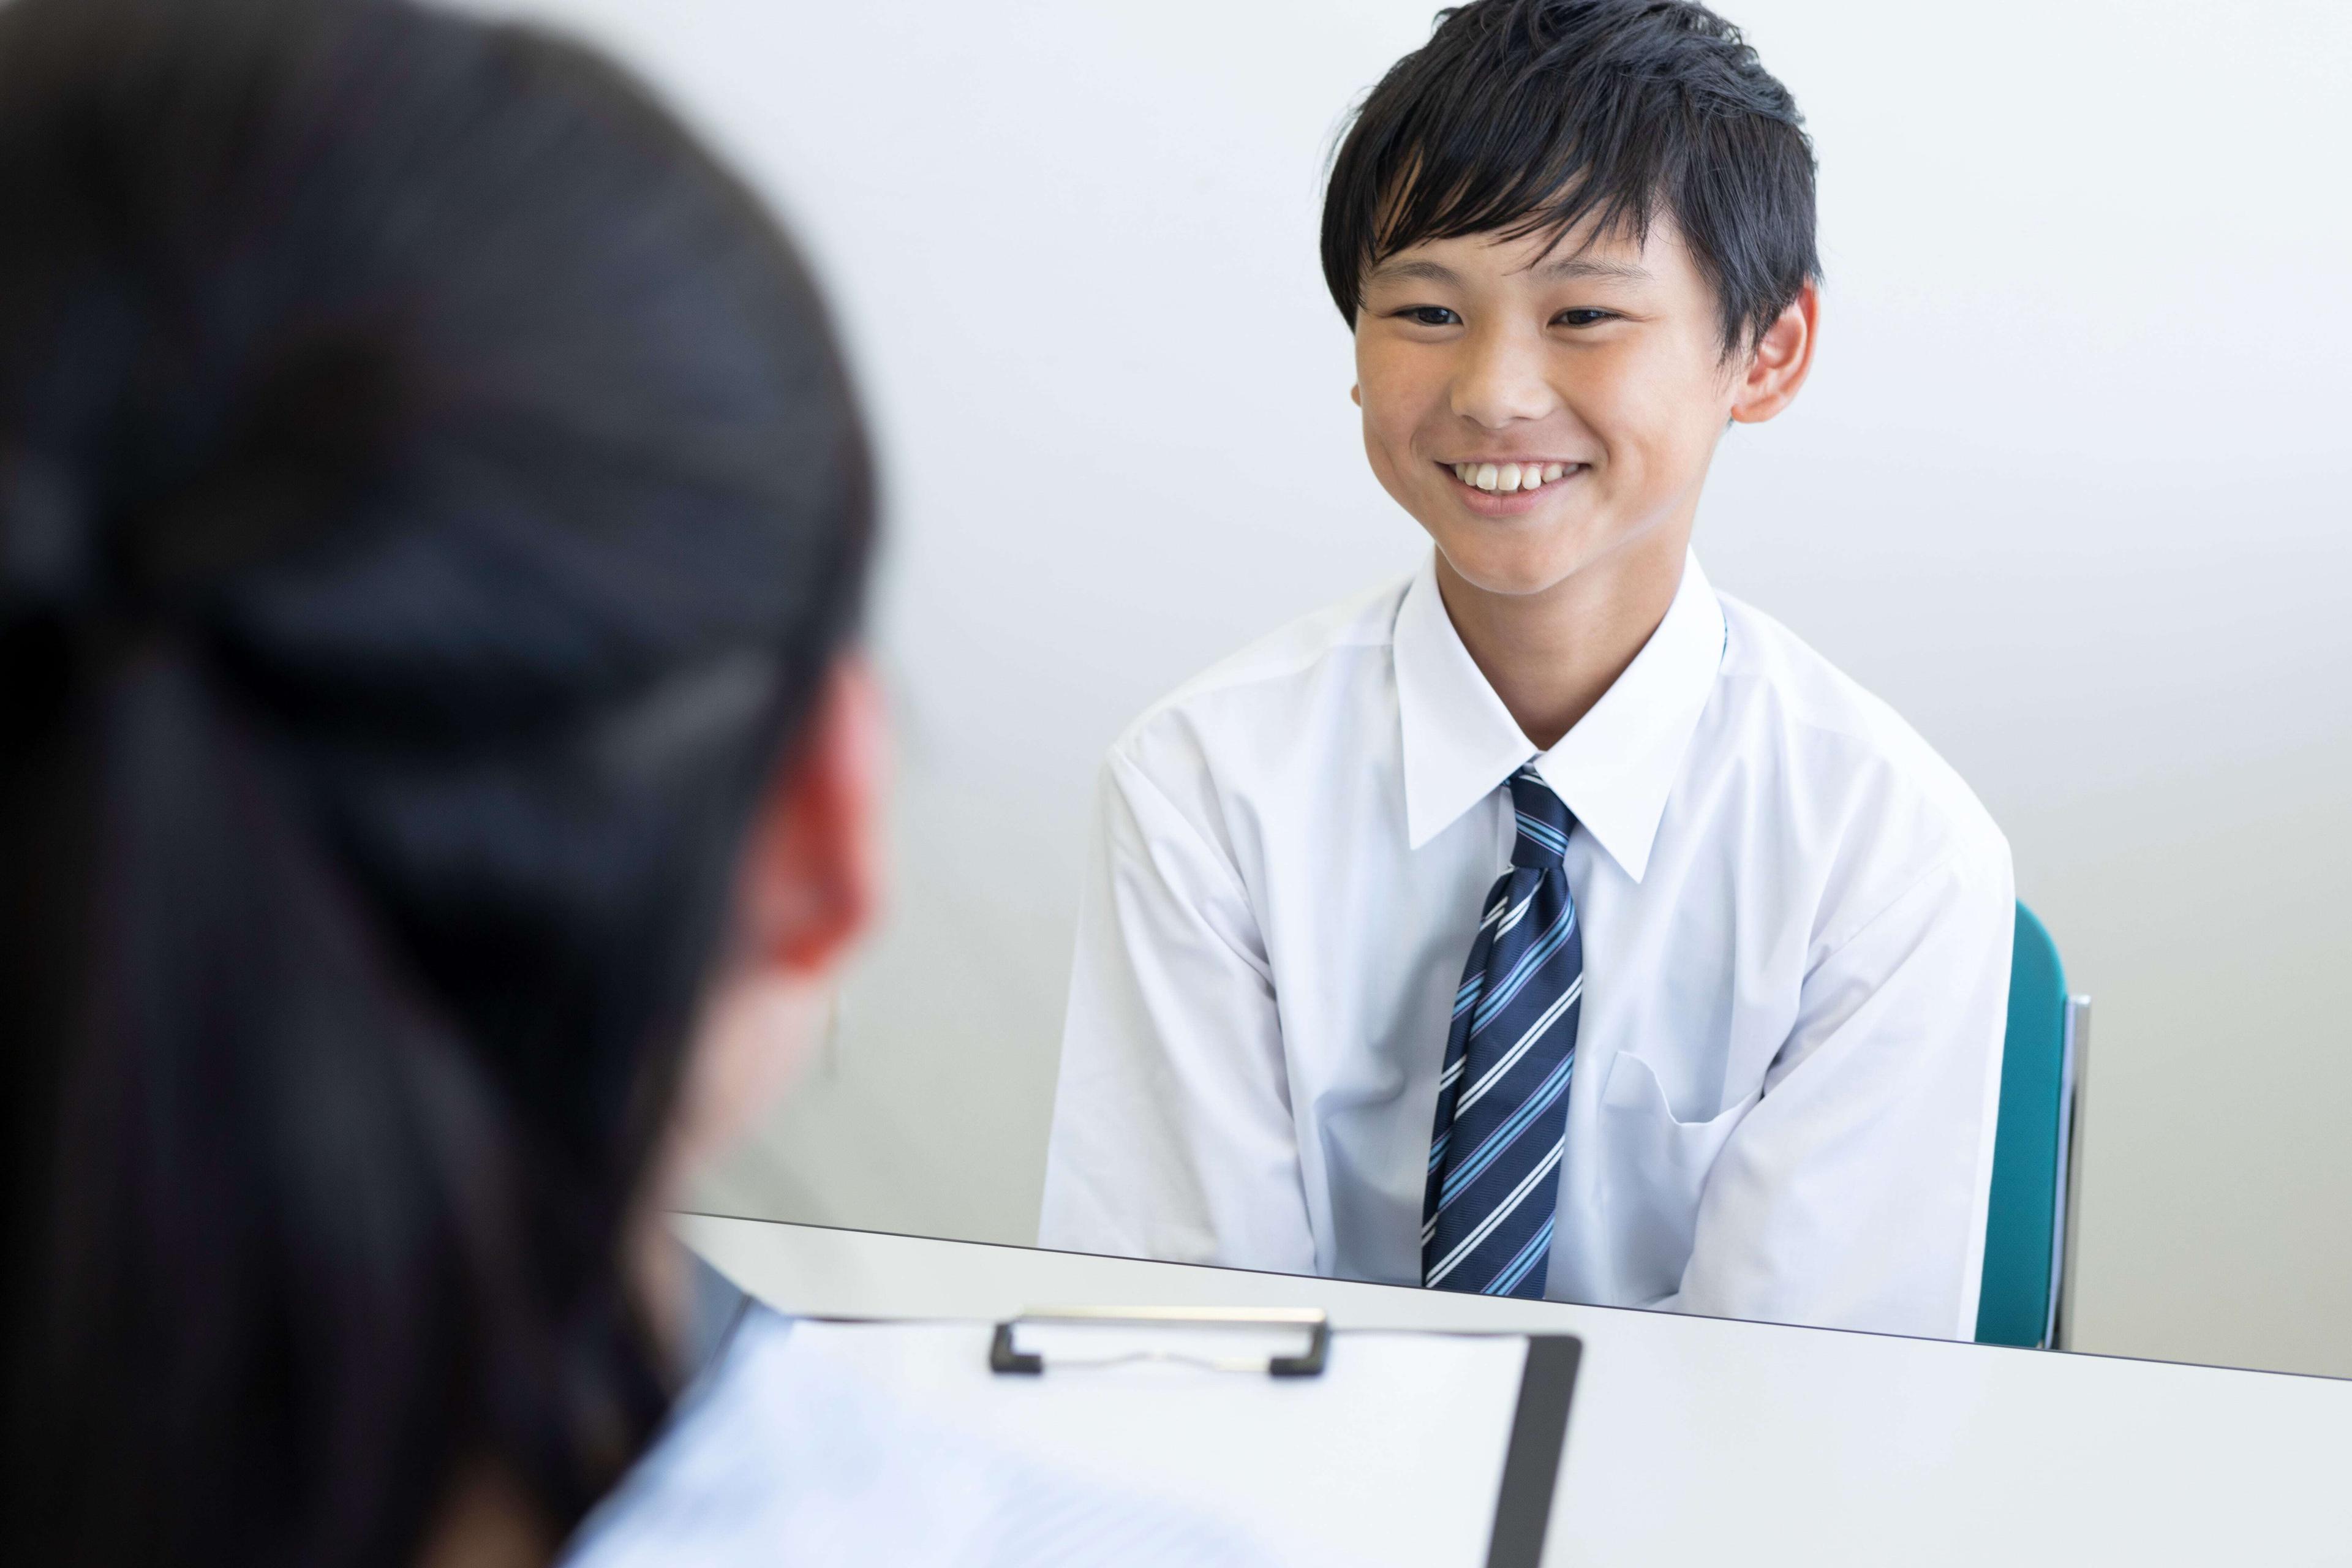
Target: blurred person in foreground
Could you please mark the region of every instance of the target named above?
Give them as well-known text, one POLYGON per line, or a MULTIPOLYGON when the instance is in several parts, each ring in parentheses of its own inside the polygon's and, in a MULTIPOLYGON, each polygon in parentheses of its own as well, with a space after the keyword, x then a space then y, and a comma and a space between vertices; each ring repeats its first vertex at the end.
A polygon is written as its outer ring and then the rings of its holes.
POLYGON ((677 1415, 682 1283, 657 1219, 682 1171, 761 1103, 802 1046, 876 900, 877 700, 853 647, 872 531, 869 455, 841 361, 806 271, 760 205, 625 77, 591 53, 534 33, 372 0, 19 0, 0 7, 0 1002, 5 1400, 0 1561, 32 1563, 529 1563, 551 1561, 1045 1562, 1076 1544, 1095 1560, 1213 1561, 1217 1542, 922 1433, 919 1417, 793 1372, 772 1314, 744 1333, 677 1415), (574 1532, 659 1437, 618 1500, 574 1532))

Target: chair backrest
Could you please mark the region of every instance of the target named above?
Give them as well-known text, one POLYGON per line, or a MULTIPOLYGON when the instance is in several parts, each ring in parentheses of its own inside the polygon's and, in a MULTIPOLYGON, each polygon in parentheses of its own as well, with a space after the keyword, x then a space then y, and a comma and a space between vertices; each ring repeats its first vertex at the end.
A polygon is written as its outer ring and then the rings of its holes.
POLYGON ((2048 1342, 2066 1151, 2068 1000, 2059 951, 2041 921, 2021 903, 2017 907, 2011 986, 1976 1342, 2030 1347, 2048 1342))

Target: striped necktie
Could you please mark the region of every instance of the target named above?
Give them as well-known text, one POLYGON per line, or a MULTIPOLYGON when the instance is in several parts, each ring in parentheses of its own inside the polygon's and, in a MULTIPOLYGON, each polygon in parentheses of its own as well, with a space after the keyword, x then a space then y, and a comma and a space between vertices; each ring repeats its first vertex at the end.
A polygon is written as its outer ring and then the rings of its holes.
POLYGON ((1424 1286, 1533 1299, 1544 1294, 1583 982, 1580 931, 1561 859, 1574 819, 1530 763, 1507 781, 1517 818, 1511 866, 1491 890, 1454 1005, 1429 1157, 1422 1240, 1424 1286))

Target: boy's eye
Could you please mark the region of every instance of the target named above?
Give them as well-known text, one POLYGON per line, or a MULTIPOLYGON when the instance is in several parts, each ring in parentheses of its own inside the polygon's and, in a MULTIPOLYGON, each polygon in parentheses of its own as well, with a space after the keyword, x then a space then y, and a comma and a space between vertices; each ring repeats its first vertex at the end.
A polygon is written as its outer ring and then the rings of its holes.
POLYGON ((1609 318, 1612 312, 1594 309, 1572 309, 1562 312, 1554 320, 1559 323, 1572 327, 1586 327, 1609 318))
POLYGON ((1431 306, 1412 307, 1402 313, 1417 324, 1433 327, 1440 327, 1458 324, 1459 317, 1448 308, 1431 306))

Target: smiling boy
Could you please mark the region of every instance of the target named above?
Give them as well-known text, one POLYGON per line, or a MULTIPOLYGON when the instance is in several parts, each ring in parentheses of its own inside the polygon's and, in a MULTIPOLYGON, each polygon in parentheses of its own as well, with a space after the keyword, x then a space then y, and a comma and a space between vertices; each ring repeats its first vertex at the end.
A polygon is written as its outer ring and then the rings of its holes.
POLYGON ((1725 427, 1769 420, 1795 397, 1811 365, 1818 313, 1812 156, 1790 98, 1726 22, 1675 0, 1483 0, 1455 11, 1368 97, 1333 165, 1323 218, 1323 267, 1354 338, 1366 452, 1382 487, 1430 532, 1435 549, 1410 580, 1301 622, 1208 671, 1144 713, 1110 752, 1082 910, 1040 1235, 1047 1247, 1962 1339, 1974 1331, 2013 915, 2008 846, 1965 784, 1897 717, 1769 617, 1711 589, 1688 544, 1704 479, 1725 427))

